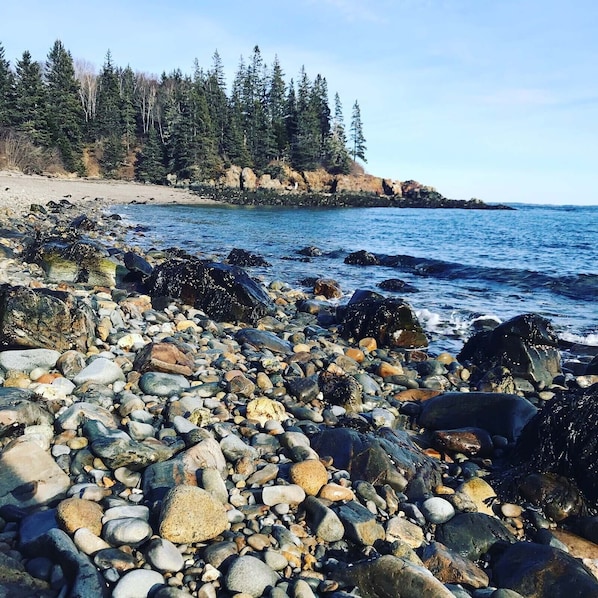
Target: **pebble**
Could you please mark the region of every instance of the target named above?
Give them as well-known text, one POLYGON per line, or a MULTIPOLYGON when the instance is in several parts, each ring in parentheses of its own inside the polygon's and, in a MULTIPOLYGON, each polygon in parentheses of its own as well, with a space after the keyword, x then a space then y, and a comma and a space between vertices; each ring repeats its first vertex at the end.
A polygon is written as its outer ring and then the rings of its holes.
POLYGON ((164 577, 156 571, 141 569, 126 573, 118 582, 112 592, 112 598, 147 598, 152 588, 157 585, 161 585, 165 583, 164 577))
POLYGON ((262 500, 265 505, 271 506, 283 503, 294 505, 302 503, 305 498, 306 494, 303 488, 296 484, 290 484, 286 485, 279 485, 265 486, 262 490, 262 500))
POLYGON ((264 562, 252 556, 247 555, 238 557, 233 560, 224 578, 224 582, 225 586, 229 592, 243 593, 256 598, 263 596, 267 587, 274 587, 279 580, 277 573, 273 570, 264 562))
POLYGON ((445 523, 451 519, 455 514, 455 510, 451 503, 440 497, 431 497, 423 502, 421 506, 421 511, 427 521, 431 523, 440 524, 445 523))
POLYGON ((132 518, 124 518, 120 519, 113 519, 106 522, 103 527, 102 536, 108 543, 114 546, 120 546, 125 545, 138 546, 150 538, 153 532, 151 527, 147 522, 142 519, 132 518))
POLYGON ((184 566, 185 562, 182 555, 173 543, 163 538, 153 538, 144 549, 147 560, 154 568, 163 573, 168 572, 176 572, 181 570, 184 566))

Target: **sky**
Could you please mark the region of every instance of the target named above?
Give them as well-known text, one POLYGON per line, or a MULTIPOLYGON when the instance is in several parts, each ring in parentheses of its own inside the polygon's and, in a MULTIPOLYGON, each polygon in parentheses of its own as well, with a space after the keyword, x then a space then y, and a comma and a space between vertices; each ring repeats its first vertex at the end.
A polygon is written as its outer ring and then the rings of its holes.
POLYGON ((34 59, 43 61, 57 38, 76 59, 88 61, 100 69, 109 49, 114 64, 156 76, 178 68, 191 75, 195 59, 207 69, 217 49, 231 81, 242 57, 248 59, 257 44, 269 66, 277 55, 287 80, 298 78, 302 65, 312 81, 318 73, 327 78, 331 109, 335 92, 339 93, 348 127, 354 101, 359 103, 367 149, 365 169, 370 174, 396 180, 414 179, 431 186, 447 197, 462 199, 477 198, 494 203, 598 204, 598 2, 594 0, 242 0, 86 0, 5 0, 0 14, 0 41, 12 65, 27 49, 34 59))

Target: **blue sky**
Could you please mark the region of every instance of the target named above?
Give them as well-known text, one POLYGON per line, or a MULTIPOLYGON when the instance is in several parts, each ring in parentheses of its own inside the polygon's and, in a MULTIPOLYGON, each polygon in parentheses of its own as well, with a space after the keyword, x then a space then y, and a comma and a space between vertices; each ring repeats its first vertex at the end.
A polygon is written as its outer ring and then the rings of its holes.
POLYGON ((241 55, 248 58, 257 43, 269 65, 277 54, 288 79, 297 77, 302 64, 312 79, 318 72, 327 78, 332 102, 335 91, 341 95, 347 125, 354 100, 359 102, 367 145, 368 173, 400 180, 414 179, 437 188, 444 195, 456 198, 478 197, 490 202, 579 203, 598 204, 598 3, 594 0, 175 0, 110 0, 81 2, 70 0, 7 0, 0 16, 0 41, 12 63, 28 49, 34 58, 43 61, 55 39, 60 39, 76 59, 85 59, 100 68, 109 48, 115 64, 155 75, 178 68, 191 74, 194 60, 209 68, 215 49, 221 54, 228 77, 233 78, 241 55))

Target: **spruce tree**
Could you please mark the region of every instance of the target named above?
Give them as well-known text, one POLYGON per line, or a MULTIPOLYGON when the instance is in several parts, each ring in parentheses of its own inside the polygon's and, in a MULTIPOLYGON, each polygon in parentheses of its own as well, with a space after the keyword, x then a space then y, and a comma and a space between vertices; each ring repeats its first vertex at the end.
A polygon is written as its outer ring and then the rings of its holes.
POLYGON ((108 50, 106 55, 104 64, 99 74, 95 124, 96 140, 99 141, 105 138, 116 135, 121 135, 123 131, 121 115, 121 105, 119 77, 112 62, 111 52, 108 50))
POLYGON ((275 157, 280 160, 288 157, 289 153, 289 138, 286 123, 287 109, 285 93, 286 91, 283 72, 277 57, 275 57, 270 78, 269 94, 268 98, 273 140, 275 153, 275 157))
POLYGON ((14 75, 10 67, 9 61, 5 59, 5 52, 4 47, 0 43, 0 127, 7 127, 13 124, 15 92, 14 85, 14 75))
POLYGON ((326 167, 332 174, 348 174, 350 171, 350 157, 347 148, 347 143, 342 106, 339 94, 336 92, 334 100, 334 114, 331 132, 327 142, 326 157, 326 167))
POLYGON ((141 150, 137 155, 135 166, 135 175, 137 180, 157 184, 162 184, 165 182, 166 170, 163 162, 164 158, 163 151, 163 147, 156 129, 152 127, 149 132, 148 137, 141 150))
POLYGON ((82 135, 81 124, 84 120, 79 97, 79 88, 75 76, 72 56, 64 47, 61 41, 57 40, 48 54, 45 72, 48 94, 48 118, 50 142, 57 147, 60 152, 65 167, 68 171, 83 173, 84 169, 82 161, 82 135))
POLYGON ((350 130, 351 149, 352 155, 354 161, 358 158, 367 163, 365 156, 366 146, 366 141, 364 136, 359 105, 356 100, 353 106, 350 130))
POLYGON ((137 132, 139 128, 139 120, 135 104, 135 75, 129 65, 123 70, 119 72, 120 102, 120 109, 122 128, 124 146, 127 153, 131 150, 137 136, 137 132))
POLYGON ((292 163, 294 168, 298 170, 313 170, 318 167, 321 153, 320 149, 321 141, 319 115, 312 97, 312 85, 303 67, 297 95, 297 123, 296 132, 292 141, 292 163))
POLYGON ((15 104, 14 123, 18 129, 24 132, 33 143, 45 146, 49 144, 48 127, 48 105, 46 89, 42 77, 42 71, 39 63, 32 61, 30 53, 25 50, 21 59, 17 61, 15 69, 15 104))

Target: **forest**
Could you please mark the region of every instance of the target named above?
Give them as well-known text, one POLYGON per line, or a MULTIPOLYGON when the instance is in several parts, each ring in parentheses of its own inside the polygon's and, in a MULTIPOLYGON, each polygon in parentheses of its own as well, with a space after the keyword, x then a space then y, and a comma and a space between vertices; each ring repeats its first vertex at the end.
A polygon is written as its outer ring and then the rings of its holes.
POLYGON ((99 71, 89 62, 75 59, 58 39, 43 62, 35 61, 27 50, 12 66, 5 56, 5 49, 0 42, 0 153, 4 154, 5 166, 33 173, 52 170, 116 178, 134 178, 140 181, 162 184, 169 179, 197 181, 216 180, 230 166, 250 167, 260 174, 278 175, 285 164, 298 171, 324 169, 333 174, 348 174, 357 159, 366 162, 366 144, 358 101, 353 103, 348 129, 345 125, 341 100, 337 93, 330 108, 327 80, 318 73, 312 80, 303 67, 295 80, 287 80, 278 59, 267 65, 257 45, 246 62, 242 56, 231 84, 227 85, 224 67, 217 50, 208 69, 195 62, 192 76, 178 70, 156 76, 115 65, 109 50, 99 71))

